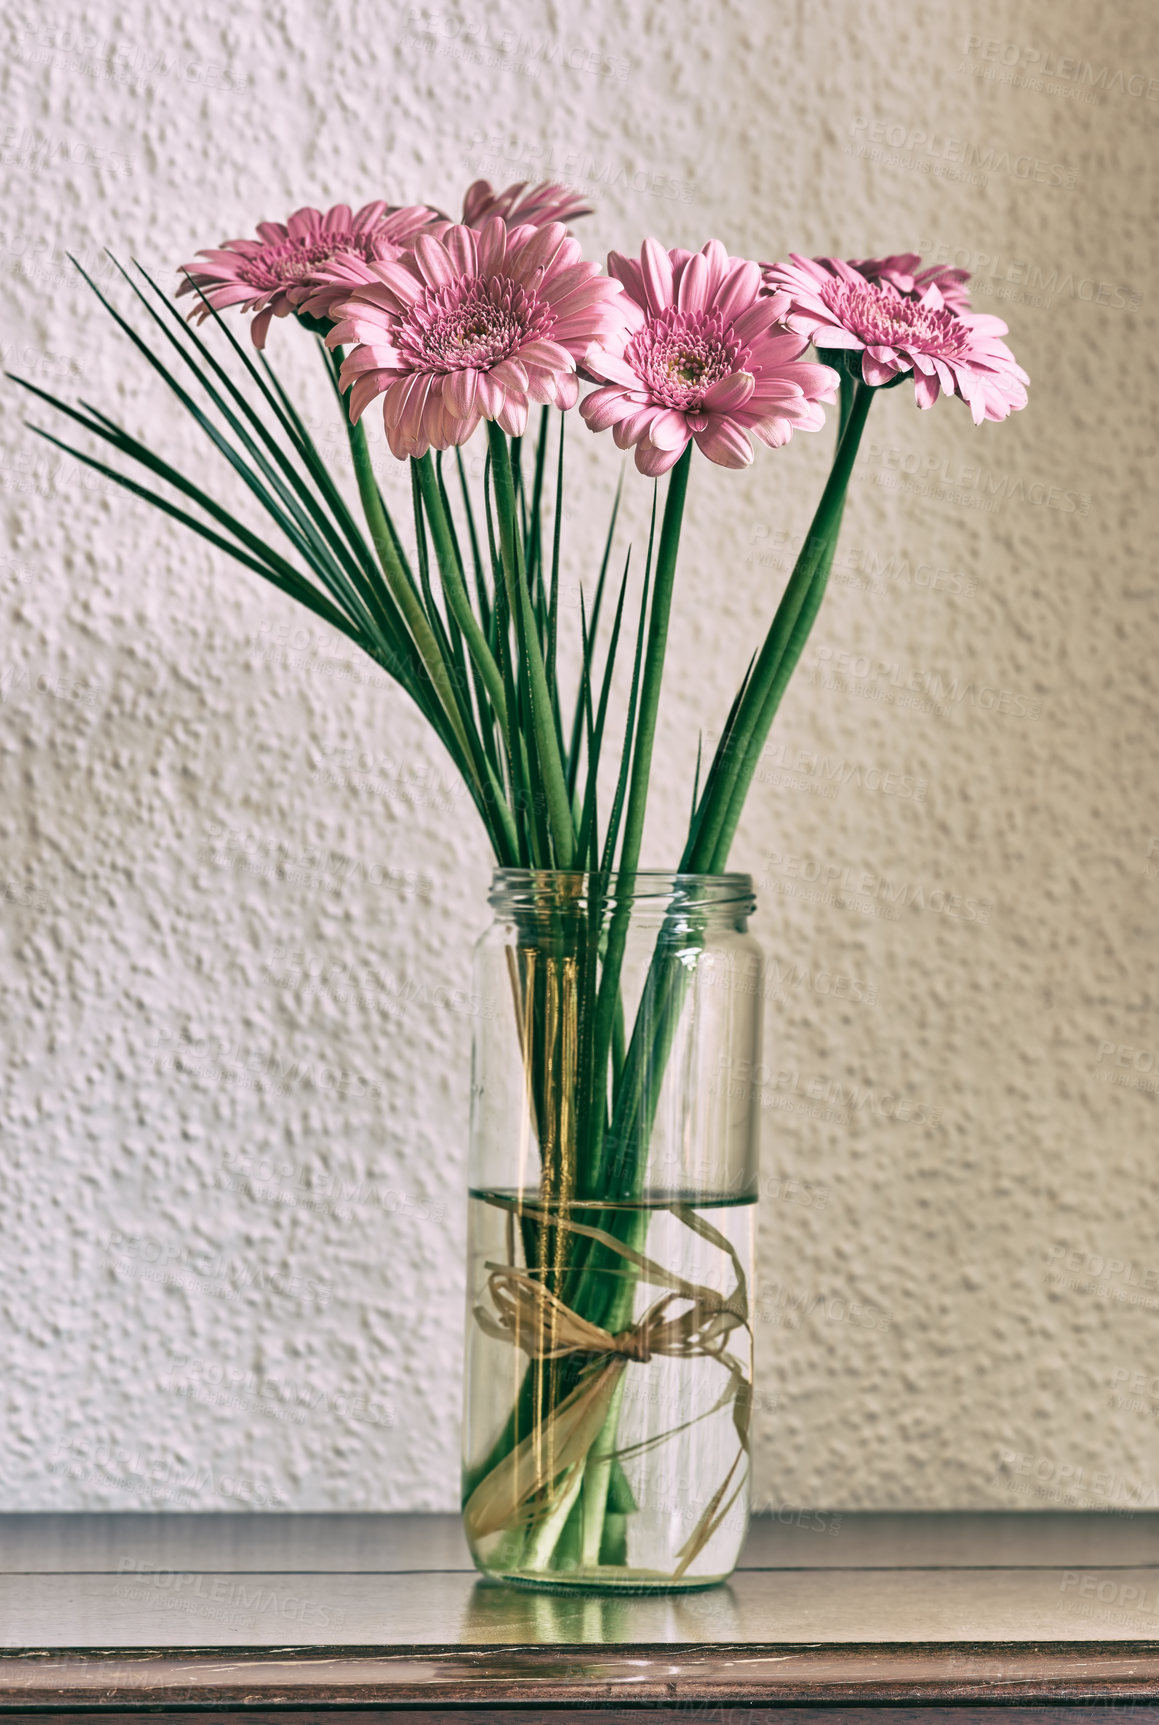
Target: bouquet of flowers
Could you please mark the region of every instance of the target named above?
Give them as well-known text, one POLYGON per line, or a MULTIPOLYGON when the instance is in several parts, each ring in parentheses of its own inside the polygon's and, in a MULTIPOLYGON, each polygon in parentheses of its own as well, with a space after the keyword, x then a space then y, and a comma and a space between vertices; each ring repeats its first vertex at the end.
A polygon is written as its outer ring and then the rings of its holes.
POLYGON ((622 1367, 655 1352, 721 1363, 739 1452, 669 1569, 687 1574, 740 1489, 747 1457, 748 1379, 728 1340, 749 1322, 740 1265, 711 1221, 677 1205, 679 1220, 735 1267, 730 1294, 666 1271, 647 1255, 639 1210, 653 1119, 697 941, 694 915, 657 938, 642 997, 629 1022, 622 985, 629 902, 639 865, 682 524, 695 453, 726 469, 749 466, 756 442, 773 450, 837 417, 832 465, 802 550, 695 784, 678 877, 721 876, 766 738, 824 596, 858 447, 875 393, 912 380, 918 407, 957 395, 980 424, 1025 406, 1027 377, 1005 344, 1002 321, 970 311, 964 271, 925 266, 915 254, 851 261, 794 255, 776 264, 735 257, 715 238, 694 253, 646 238, 637 258, 612 252, 605 270, 586 258, 568 225, 589 212, 562 185, 469 188, 458 222, 431 206, 302 209, 186 264, 178 294, 192 302, 188 321, 146 271, 122 272, 138 321, 92 290, 268 519, 259 532, 154 448, 93 406, 70 406, 27 381, 23 386, 124 459, 121 468, 42 429, 39 434, 189 528, 347 636, 400 684, 439 736, 484 823, 498 867, 552 882, 556 897, 511 966, 511 989, 538 1168, 531 1189, 484 1195, 510 1225, 505 1263, 489 1268, 491 1303, 478 1321, 528 1356, 508 1418, 467 1473, 464 1510, 472 1540, 499 1542, 505 1573, 604 1573, 622 1559, 622 1523, 633 1507, 615 1438, 622 1367), (629 619, 629 570, 613 575, 617 493, 600 566, 579 608, 579 684, 566 701, 558 677, 565 429, 575 407, 588 430, 611 435, 653 487, 647 551, 629 619), (264 352, 274 317, 316 340, 348 439, 353 488, 329 468, 264 352), (378 408, 391 458, 409 464, 413 518, 405 529, 386 507, 365 422, 378 408), (626 660, 627 720, 599 800, 613 677, 626 660), (480 430, 486 445, 482 485, 470 485, 460 450, 480 430), (222 314, 232 307, 250 314, 251 353, 222 314), (662 1292, 630 1323, 641 1288, 662 1292))

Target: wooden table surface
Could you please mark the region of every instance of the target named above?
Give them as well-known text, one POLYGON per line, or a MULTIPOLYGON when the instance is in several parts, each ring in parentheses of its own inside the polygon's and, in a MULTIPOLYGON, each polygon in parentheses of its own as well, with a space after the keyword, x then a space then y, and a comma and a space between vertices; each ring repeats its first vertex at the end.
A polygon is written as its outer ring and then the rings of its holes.
POLYGON ((0 1714, 9 1719, 62 1710, 107 1719, 161 1706, 172 1717, 302 1719, 303 1712, 457 1720, 517 1718, 527 1725, 585 1708, 586 1719, 760 1719, 925 1719, 953 1704, 958 1725, 974 1719, 1063 1718, 1131 1725, 1159 1719, 1159 1514, 876 1514, 787 1511, 757 1520, 732 1582, 698 1594, 626 1597, 536 1593, 487 1584, 473 1573, 456 1518, 436 1515, 0 1514, 0 1714))

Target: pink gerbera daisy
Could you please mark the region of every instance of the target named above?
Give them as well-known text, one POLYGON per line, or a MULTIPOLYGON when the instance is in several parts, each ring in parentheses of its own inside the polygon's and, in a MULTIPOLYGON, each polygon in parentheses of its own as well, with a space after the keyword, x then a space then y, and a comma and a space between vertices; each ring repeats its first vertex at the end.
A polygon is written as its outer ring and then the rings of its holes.
POLYGON ((496 194, 487 180, 478 180, 471 185, 464 197, 462 223, 479 231, 491 216, 500 216, 512 227, 519 225, 543 226, 553 222, 567 223, 592 213, 592 207, 580 196, 561 184, 543 183, 529 187, 527 182, 516 183, 496 194))
MULTIPOLYGON (((462 223, 478 232, 496 214, 511 228, 518 226, 542 227, 556 221, 565 223, 592 212, 590 206, 562 185, 546 183, 528 187, 526 182, 517 183, 496 194, 488 181, 478 180, 468 190, 464 198, 462 223)), ((314 274, 314 285, 309 295, 297 308, 318 320, 329 318, 339 303, 348 298, 355 287, 376 280, 367 260, 348 251, 320 266, 314 274)), ((421 229, 442 240, 455 224, 449 218, 441 217, 421 229)))
MULTIPOLYGON (((251 328, 255 346, 264 348, 271 316, 284 317, 303 308, 305 302, 325 280, 326 266, 338 258, 372 261, 392 261, 414 237, 439 219, 437 212, 426 206, 390 207, 377 200, 352 213, 348 205, 335 206, 325 213, 307 206, 291 215, 287 223, 259 223, 257 240, 238 239, 225 242, 221 249, 200 251, 197 257, 208 261, 183 265, 185 277, 177 296, 199 290, 216 311, 235 304, 256 314, 251 328)), ((201 298, 189 317, 200 321, 210 314, 201 298)), ((326 316, 327 297, 323 295, 309 315, 326 316)))
POLYGON ((328 336, 328 346, 356 343, 341 368, 341 388, 350 388, 349 414, 355 423, 371 400, 382 394, 384 422, 392 453, 401 458, 465 443, 482 419, 495 420, 510 436, 524 433, 530 401, 570 408, 578 397, 577 363, 596 340, 614 334, 622 320, 620 284, 601 275, 561 225, 509 227, 500 217, 491 217, 479 233, 459 224, 439 237, 419 235, 412 250, 394 262, 369 266, 374 279, 357 287, 337 310, 343 319, 328 336))
POLYGON ((584 419, 595 432, 611 427, 619 448, 635 447, 636 466, 655 477, 672 468, 692 438, 709 459, 725 467, 744 468, 754 459, 750 432, 772 448, 787 442, 793 430, 818 430, 825 421, 819 402, 834 400, 840 379, 825 365, 796 363, 808 340, 784 326, 788 295, 762 296, 761 271, 757 263, 730 258, 720 241, 709 241, 699 254, 666 250, 654 239, 647 239, 638 261, 612 252, 608 271, 625 285, 626 325, 587 354, 584 371, 605 382, 580 405, 584 419))
POLYGON ((943 265, 921 267, 921 257, 915 253, 893 255, 880 259, 851 260, 851 266, 871 282, 887 282, 904 296, 919 298, 931 283, 937 286, 947 309, 959 315, 970 310, 969 292, 965 285, 970 278, 970 271, 943 265))
POLYGON ((937 284, 930 282, 916 297, 902 294, 889 281, 871 282, 850 263, 830 258, 813 260, 792 254, 790 262, 770 266, 765 273, 766 286, 792 296, 787 322, 820 349, 861 351, 861 379, 870 386, 888 385, 913 372, 918 407, 929 408, 941 392, 958 395, 970 405, 974 421, 1000 420, 1026 405, 1028 377, 1000 337, 1007 333, 1007 324, 994 316, 950 311, 937 284))

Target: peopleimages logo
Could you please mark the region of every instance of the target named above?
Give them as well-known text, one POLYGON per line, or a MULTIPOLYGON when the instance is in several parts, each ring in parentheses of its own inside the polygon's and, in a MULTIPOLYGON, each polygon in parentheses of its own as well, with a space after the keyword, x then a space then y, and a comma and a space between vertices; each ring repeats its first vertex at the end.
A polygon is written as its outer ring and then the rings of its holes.
POLYGON ((714 1083, 714 1093, 743 1101, 760 1095, 763 1105, 775 1105, 768 1100, 779 1093, 824 1106, 843 1118, 850 1115, 881 1118, 899 1123, 934 1126, 940 1123, 943 1114, 939 1108, 896 1092, 836 1080, 822 1074, 803 1074, 798 1068, 780 1068, 751 1060, 722 1055, 718 1063, 718 1076, 714 1083))
POLYGON ((888 1309, 869 1302, 855 1300, 843 1294, 828 1295, 810 1290, 793 1289, 781 1281, 759 1281, 754 1291, 753 1315, 756 1322, 779 1328, 800 1329, 803 1320, 819 1314, 823 1322, 848 1324, 856 1328, 885 1331, 891 1327, 892 1315, 888 1309))
POLYGON ((1126 1390, 1128 1394, 1154 1402, 1159 1402, 1159 1373, 1149 1377, 1142 1371, 1134 1371, 1126 1367, 1115 1367, 1111 1375, 1111 1385, 1113 1390, 1126 1390))
POLYGON ((134 42, 101 37, 92 31, 72 23, 44 21, 34 27, 26 25, 18 33, 16 45, 21 58, 38 66, 55 66, 97 79, 145 88, 170 75, 211 90, 243 91, 249 83, 248 75, 236 76, 229 66, 192 57, 179 61, 176 54, 134 42))
POLYGON ((398 892, 429 896, 434 887, 432 877, 410 869, 374 862, 368 865, 327 847, 310 845, 290 846, 282 837, 228 828, 223 823, 210 821, 203 826, 206 843, 201 849, 201 860, 216 867, 234 869, 264 879, 305 886, 315 892, 336 893, 345 887, 384 886, 398 892))
POLYGON ((352 1207, 375 1206, 386 1212, 420 1220, 442 1220, 447 1210, 443 1200, 432 1200, 421 1195, 385 1187, 373 1179, 350 1179, 317 1167, 297 1166, 251 1153, 227 1150, 224 1154, 216 1183, 226 1190, 248 1190, 255 1198, 312 1209, 333 1211, 346 1220, 352 1207))
POLYGON ((1133 1260, 1106 1256, 1100 1253, 1069 1249, 1061 1244, 1055 1244, 1049 1251, 1046 1261, 1049 1266, 1057 1266, 1072 1274, 1084 1274, 1099 1279, 1121 1279, 1126 1286, 1148 1290, 1159 1289, 1159 1268, 1143 1266, 1133 1260))
POLYGON ((1130 309, 1139 305, 1141 295, 1127 286, 1103 281, 1068 268, 1049 267, 1022 257, 1008 257, 1001 253, 978 251, 948 243, 942 239, 919 238, 914 246, 922 257, 935 258, 944 265, 968 270, 972 275, 971 288, 974 292, 999 292, 1004 288, 1025 290, 1026 295, 1042 295, 1044 304, 1055 298, 1066 298, 1111 309, 1130 309))
POLYGON ((914 802, 924 802, 929 783, 924 777, 904 773, 875 764, 871 765, 803 748, 788 752, 784 743, 774 742, 764 750, 758 762, 755 777, 758 783, 789 789, 805 787, 822 796, 835 797, 839 789, 852 785, 870 792, 914 802))
POLYGON ((114 1229, 105 1243, 105 1267, 136 1280, 192 1289, 190 1282, 181 1278, 192 1277, 192 1288, 231 1297, 254 1292, 269 1292, 315 1304, 322 1309, 329 1304, 331 1285, 281 1269, 251 1264, 215 1251, 192 1249, 184 1243, 163 1242, 144 1236, 131 1236, 114 1229))
POLYGON ((801 991, 854 1004, 877 1005, 878 986, 841 971, 817 965, 774 958, 768 960, 752 955, 739 967, 724 954, 704 954, 697 970, 699 980, 709 987, 724 987, 736 993, 757 996, 770 1001, 783 1002, 789 993, 801 991))
POLYGON ((229 1607, 230 1611, 258 1614, 318 1628, 332 1627, 334 1620, 331 1608, 290 1593, 280 1595, 260 1581, 238 1580, 224 1576, 214 1577, 162 1568, 147 1561, 123 1556, 118 1565, 118 1575, 131 1577, 135 1587, 124 1581, 118 1590, 119 1597, 140 1598, 140 1590, 147 1587, 161 1594, 172 1593, 188 1607, 194 1604, 229 1607))
POLYGON ((956 170, 950 177, 979 176, 978 184, 989 174, 1001 174, 1011 179, 1058 188, 1077 185, 1076 171, 1062 163, 1053 163, 1025 154, 1012 156, 1010 152, 993 145, 984 146, 926 129, 858 116, 850 129, 850 139, 861 141, 863 153, 870 153, 870 146, 883 147, 891 151, 905 153, 894 158, 896 164, 935 174, 938 167, 956 170))
POLYGON ((1041 481, 1028 481, 1007 471, 995 473, 975 464, 872 442, 867 447, 867 459, 877 462, 880 469, 897 474, 914 482, 915 486, 949 487, 976 493, 984 501, 1021 503, 1058 510, 1062 513, 1088 515, 1090 507, 1090 495, 1041 481))
POLYGON ((811 680, 822 680, 824 686, 847 693, 867 696, 902 708, 907 696, 915 696, 940 711, 963 705, 1009 717, 1037 719, 1042 715, 1040 698, 984 682, 967 680, 958 675, 920 668, 913 668, 824 645, 817 646, 814 664, 806 668, 811 680))
MULTIPOLYGON (((927 590, 972 598, 976 590, 976 581, 965 573, 920 558, 915 561, 903 552, 882 552, 879 547, 839 546, 832 565, 830 583, 881 594, 892 586, 909 590, 927 590)), ((770 529, 765 523, 756 523, 750 541, 761 549, 750 551, 744 560, 747 567, 784 568, 795 562, 800 552, 813 541, 808 536, 803 543, 785 528, 770 529)))
POLYGON ((287 1509, 286 1499, 247 1476, 215 1473, 212 1467, 188 1463, 175 1456, 158 1456, 111 1438, 84 1436, 60 1441, 48 1467, 51 1472, 77 1478, 106 1478, 109 1482, 160 1500, 193 1495, 225 1496, 241 1501, 256 1509, 287 1509))
POLYGON ((1017 1481, 1026 1481, 1055 1502, 1086 1498, 1088 1508, 1127 1503, 1133 1508, 1153 1508, 1159 1505, 1155 1482, 1135 1480, 1104 1469, 1089 1472, 1083 1465, 1063 1462, 1053 1458, 1000 1447, 993 1484, 1017 1488, 1017 1481))
POLYGON ((412 38, 425 39, 431 44, 457 49, 463 58, 487 64, 513 63, 518 70, 538 76, 542 68, 554 66, 573 73, 622 82, 629 78, 629 62, 592 46, 553 35, 529 35, 513 29, 497 27, 491 15, 471 22, 448 14, 432 14, 413 6, 408 9, 407 30, 412 38))
MULTIPOLYGON (((276 1050, 249 1047, 217 1035, 197 1036, 187 1026, 175 1031, 161 1029, 152 1031, 151 1046, 154 1050, 173 1049, 170 1055, 157 1054, 154 1069, 162 1072, 177 1071, 193 1077, 207 1078, 223 1083, 241 1083, 246 1077, 269 1082, 275 1094, 288 1095, 294 1086, 308 1085, 321 1092, 346 1098, 381 1097, 383 1092, 377 1081, 324 1064, 284 1056, 276 1050)), ((256 1087, 242 1083, 243 1089, 256 1087)))
POLYGON ((1104 1039, 1100 1042, 1096 1066, 1096 1076, 1100 1082, 1119 1087, 1153 1094, 1159 1092, 1159 1055, 1150 1048, 1116 1043, 1104 1039))
POLYGON ((37 169, 52 168, 62 165, 84 165, 107 169, 114 177, 125 178, 133 174, 133 159, 123 153, 76 138, 52 138, 30 132, 25 127, 9 126, 0 140, 0 161, 3 165, 37 169))
POLYGON ((1057 1291, 1078 1293, 1116 1304, 1134 1306, 1149 1310, 1159 1310, 1159 1300, 1153 1292, 1159 1285, 1159 1272, 1154 1267, 1140 1266, 1133 1261, 1080 1250, 1068 1250, 1065 1246, 1056 1244, 1046 1258, 1045 1285, 1057 1291))
POLYGON ((322 995, 343 1005, 355 1000, 403 1016, 410 1007, 441 1008, 461 1015, 491 1020, 503 1009, 492 1000, 449 983, 390 973, 368 964, 329 959, 325 954, 307 949, 295 949, 278 944, 265 970, 277 987, 300 990, 304 995, 322 995))
POLYGON ((779 890, 776 876, 793 881, 800 881, 856 899, 862 898, 877 901, 893 910, 927 911, 952 921, 987 925, 994 908, 994 901, 952 891, 942 886, 929 887, 918 883, 896 881, 872 868, 825 861, 819 858, 770 850, 766 854, 761 886, 767 889, 779 890))
POLYGON ((1072 56, 1060 56, 1043 49, 1029 48, 1013 43, 971 35, 967 40, 965 55, 1034 79, 1054 79, 1106 94, 1137 97, 1154 102, 1159 101, 1159 79, 1141 72, 1127 73, 1072 56))

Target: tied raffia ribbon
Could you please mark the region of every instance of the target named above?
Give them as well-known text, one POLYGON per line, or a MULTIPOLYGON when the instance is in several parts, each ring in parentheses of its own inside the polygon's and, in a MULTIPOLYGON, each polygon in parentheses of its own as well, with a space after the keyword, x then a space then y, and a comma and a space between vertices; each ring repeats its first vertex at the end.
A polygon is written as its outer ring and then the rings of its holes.
POLYGON ((717 1291, 699 1287, 688 1309, 674 1316, 667 1315, 675 1302, 688 1297, 682 1290, 669 1289, 632 1325, 615 1335, 580 1316, 525 1270, 509 1266, 486 1266, 490 1272, 487 1286, 497 1319, 483 1305, 475 1308, 475 1319, 492 1339, 510 1340, 534 1359, 551 1360, 578 1354, 613 1356, 646 1365, 653 1355, 689 1358, 721 1354, 730 1332, 745 1321, 717 1291))
MULTIPOLYGON (((615 1334, 585 1319, 547 1289, 531 1272, 514 1265, 488 1264, 488 1292, 494 1311, 476 1305, 473 1316, 486 1335, 520 1347, 533 1360, 551 1360, 581 1355, 592 1357, 577 1386, 478 1484, 464 1508, 468 1533, 476 1539, 504 1530, 539 1525, 578 1487, 579 1475, 606 1420, 620 1378, 628 1363, 647 1364, 651 1357, 716 1358, 728 1373, 728 1385, 709 1413, 731 1404, 739 1443, 738 1455, 679 1556, 678 1575, 691 1563, 724 1518, 743 1485, 744 1473, 728 1501, 724 1497, 747 1451, 752 1389, 741 1362, 726 1351, 731 1332, 748 1326, 746 1279, 735 1249, 723 1234, 687 1205, 671 1205, 673 1215, 730 1257, 737 1280, 730 1294, 676 1276, 603 1229, 553 1216, 553 1224, 603 1243, 634 1266, 638 1281, 664 1291, 635 1323, 615 1334)), ((665 1433, 640 1448, 664 1441, 665 1433)))

